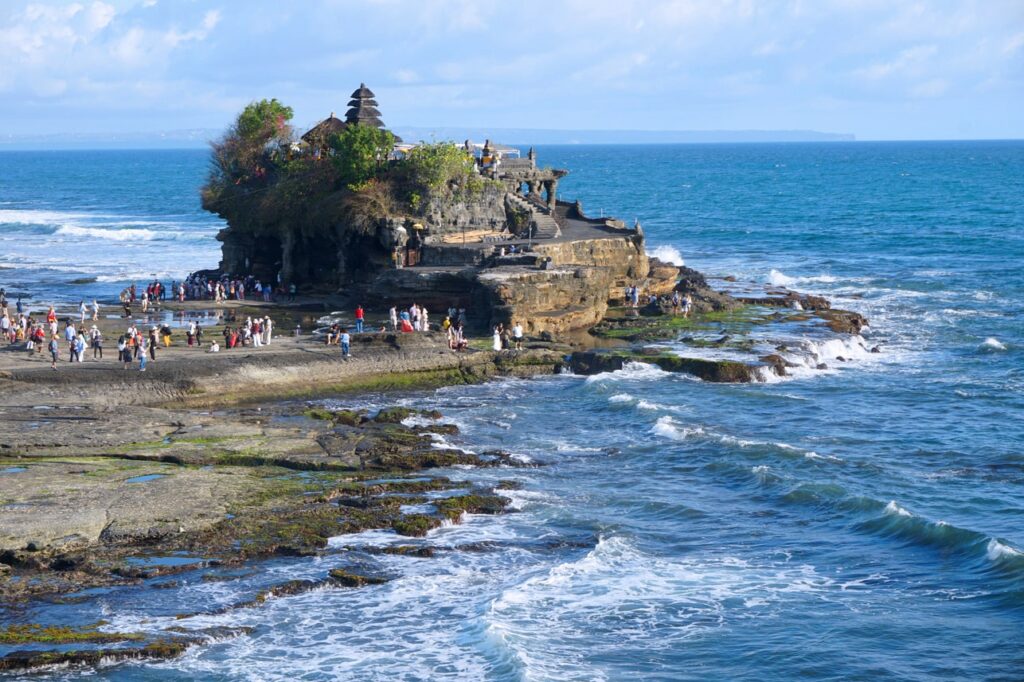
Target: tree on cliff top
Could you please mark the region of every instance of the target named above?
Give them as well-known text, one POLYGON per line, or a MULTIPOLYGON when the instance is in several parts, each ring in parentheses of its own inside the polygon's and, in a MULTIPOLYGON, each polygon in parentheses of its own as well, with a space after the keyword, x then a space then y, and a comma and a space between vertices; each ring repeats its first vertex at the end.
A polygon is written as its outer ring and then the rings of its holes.
POLYGON ((366 125, 350 124, 341 132, 333 137, 331 143, 334 153, 332 160, 339 173, 340 183, 354 190, 368 181, 378 177, 383 173, 395 144, 395 137, 389 131, 366 125))
POLYGON ((221 139, 211 143, 212 152, 210 177, 204 191, 204 201, 212 202, 229 186, 265 177, 273 160, 270 155, 270 149, 291 143, 293 131, 288 123, 293 115, 293 110, 274 99, 264 99, 247 105, 221 139))

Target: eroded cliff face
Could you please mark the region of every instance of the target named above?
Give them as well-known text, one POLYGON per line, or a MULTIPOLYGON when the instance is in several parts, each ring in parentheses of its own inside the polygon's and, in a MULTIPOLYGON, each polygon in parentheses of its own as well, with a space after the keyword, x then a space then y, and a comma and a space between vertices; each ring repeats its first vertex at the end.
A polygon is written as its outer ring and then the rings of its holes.
POLYGON ((211 209, 229 222, 217 237, 223 244, 220 271, 236 275, 253 274, 261 278, 308 287, 330 290, 365 281, 391 266, 393 250, 404 245, 413 235, 414 224, 424 228, 420 234, 432 236, 478 230, 503 230, 507 221, 504 190, 488 183, 479 193, 469 197, 443 192, 423 197, 417 202, 417 210, 394 203, 387 211, 383 204, 364 201, 346 190, 339 190, 302 203, 301 210, 277 212, 262 209, 259 195, 237 197, 211 209))
POLYGON ((533 248, 541 255, 550 258, 553 267, 574 267, 599 268, 605 270, 607 275, 606 300, 622 300, 626 287, 635 284, 642 287, 650 274, 649 259, 644 251, 642 237, 629 230, 623 230, 622 237, 539 243, 533 248))
POLYGON ((414 302, 427 307, 439 323, 448 307, 466 308, 471 326, 481 331, 497 324, 521 323, 529 333, 556 333, 591 327, 605 317, 609 304, 623 301, 627 287, 638 286, 646 293, 668 294, 675 285, 679 269, 647 258, 642 233, 615 223, 588 221, 580 216, 574 228, 579 238, 552 237, 532 239, 532 251, 501 256, 497 246, 446 244, 441 236, 481 230, 501 231, 516 221, 513 203, 501 188, 489 183, 472 197, 460 196, 458 192, 421 198, 416 215, 399 215, 381 211, 380 205, 355 211, 349 194, 334 193, 304 204, 301 215, 261 214, 253 207, 223 212, 230 225, 217 236, 223 243, 222 271, 234 274, 249 274, 286 284, 294 282, 308 291, 346 291, 366 306, 408 306, 414 302), (395 268, 391 255, 405 246, 408 240, 421 241, 417 267, 395 268))
POLYGON ((580 267, 557 267, 547 270, 530 270, 519 268, 497 268, 480 273, 478 280, 491 311, 491 323, 508 325, 518 321, 528 333, 550 332, 555 333, 591 327, 603 318, 608 309, 608 292, 614 280, 613 269, 604 267, 580 267))
POLYGON ((426 201, 421 215, 417 218, 430 230, 431 234, 438 235, 485 229, 499 231, 505 228, 507 221, 505 197, 505 190, 493 184, 487 184, 476 196, 454 200, 449 196, 441 195, 430 196, 426 201))

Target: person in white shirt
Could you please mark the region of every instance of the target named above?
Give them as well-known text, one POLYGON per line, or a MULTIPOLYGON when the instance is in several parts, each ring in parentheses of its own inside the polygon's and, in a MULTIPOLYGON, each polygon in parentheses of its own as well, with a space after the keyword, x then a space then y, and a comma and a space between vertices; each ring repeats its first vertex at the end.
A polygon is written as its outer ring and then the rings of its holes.
POLYGON ((523 333, 523 327, 519 322, 515 322, 512 330, 514 342, 516 350, 522 350, 522 345, 524 336, 523 333))

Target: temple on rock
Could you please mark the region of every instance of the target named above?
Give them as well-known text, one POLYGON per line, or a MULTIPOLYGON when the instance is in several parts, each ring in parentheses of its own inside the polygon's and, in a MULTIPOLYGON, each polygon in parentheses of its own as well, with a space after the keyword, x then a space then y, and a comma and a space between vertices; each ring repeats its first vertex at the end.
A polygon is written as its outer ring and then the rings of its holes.
MULTIPOLYGON (((223 242, 222 272, 248 273, 312 291, 345 291, 368 305, 409 305, 413 300, 434 309, 462 307, 478 312, 474 319, 482 325, 519 320, 529 331, 559 331, 590 326, 603 318, 610 300, 621 299, 626 286, 639 285, 654 293, 672 289, 677 270, 663 265, 652 268, 644 249, 643 231, 615 219, 586 217, 579 202, 561 201, 557 184, 569 171, 539 166, 532 147, 524 157, 518 149, 487 140, 480 144, 468 140, 456 146, 465 152, 473 193, 454 187, 420 193, 392 184, 386 196, 354 194, 341 189, 311 198, 300 208, 279 216, 240 211, 227 201, 213 209, 230 223, 217 237, 223 242), (404 204, 393 199, 396 194, 415 197, 404 204)), ((331 115, 303 134, 301 152, 318 158, 330 154, 330 139, 351 125, 385 129, 374 93, 364 83, 351 94, 344 120, 331 115)), ((384 164, 398 164, 418 146, 397 140, 384 164)))

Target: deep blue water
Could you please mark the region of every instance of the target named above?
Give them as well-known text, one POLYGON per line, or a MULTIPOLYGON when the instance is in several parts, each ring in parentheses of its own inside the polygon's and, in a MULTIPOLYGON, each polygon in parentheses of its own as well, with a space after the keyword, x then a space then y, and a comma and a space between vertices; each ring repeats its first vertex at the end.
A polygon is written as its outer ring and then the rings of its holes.
MULTIPOLYGON (((870 318, 864 343, 882 347, 878 355, 811 340, 833 367, 762 385, 713 385, 641 366, 591 378, 567 376, 444 389, 405 398, 411 404, 438 407, 464 428, 454 443, 472 450, 500 447, 547 464, 536 469, 449 472, 466 480, 519 479, 515 514, 478 518, 433 532, 424 542, 440 546, 489 540, 490 552, 443 552, 434 560, 382 555, 367 559, 398 578, 382 587, 318 592, 269 602, 265 607, 189 622, 187 626, 248 624, 254 634, 194 650, 169 664, 107 668, 98 677, 123 680, 245 679, 746 680, 1016 680, 1024 672, 1024 143, 966 143, 715 145, 539 148, 540 162, 573 170, 559 189, 564 197, 581 197, 586 211, 641 219, 651 250, 715 275, 733 275, 748 289, 770 282, 819 293, 870 318)), ((48 183, 0 184, 0 201, 14 201, 13 209, 140 216, 191 235, 171 242, 192 260, 216 261, 215 222, 199 214, 190 188, 202 181, 202 152, 146 152, 137 163, 176 180, 175 190, 134 203, 138 174, 124 175, 116 207, 95 196, 116 180, 81 170, 72 188, 52 176, 48 183)), ((83 618, 104 617, 119 629, 167 627, 175 613, 239 601, 259 585, 324 574, 340 557, 279 561, 235 582, 192 583, 178 590, 138 590, 77 606, 83 618)), ((387 532, 337 539, 339 545, 399 542, 387 532)), ((67 164, 117 166, 110 156, 83 154, 67 164)), ((342 399, 345 405, 375 406, 394 399, 368 396, 342 399)), ((46 155, 26 155, 19 165, 39 169, 46 155)), ((20 252, 21 241, 7 241, 7 258, 20 252)), ((39 240, 66 239, 35 228, 39 240)), ((110 259, 124 243, 109 242, 110 259)))

